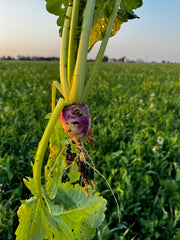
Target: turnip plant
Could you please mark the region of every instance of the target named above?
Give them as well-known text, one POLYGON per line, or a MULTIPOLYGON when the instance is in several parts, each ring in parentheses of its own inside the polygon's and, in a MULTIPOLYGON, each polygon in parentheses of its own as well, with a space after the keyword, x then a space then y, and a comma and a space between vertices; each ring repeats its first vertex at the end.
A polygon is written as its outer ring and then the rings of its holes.
POLYGON ((46 0, 46 7, 49 12, 58 16, 57 24, 60 28, 59 32, 61 37, 60 62, 60 82, 54 81, 52 85, 52 112, 46 116, 49 121, 39 144, 35 158, 34 164, 32 164, 33 172, 33 178, 27 177, 24 182, 31 192, 31 198, 23 201, 18 211, 19 225, 16 231, 17 240, 29 240, 60 239, 64 240, 77 239, 92 239, 95 235, 96 228, 102 224, 105 216, 106 204, 106 200, 93 188, 88 176, 87 167, 89 166, 102 176, 95 168, 90 156, 87 152, 84 145, 84 141, 89 134, 90 143, 92 142, 91 119, 90 111, 86 103, 86 101, 93 86, 109 38, 115 35, 122 23, 137 17, 132 11, 142 5, 142 0, 46 0), (99 49, 90 75, 86 75, 87 55, 97 41, 102 41, 99 49), (45 166, 45 174, 42 174, 43 161, 49 143, 50 152, 49 157, 45 166), (56 105, 56 89, 62 94, 56 105), (90 163, 86 161, 89 157, 90 163))

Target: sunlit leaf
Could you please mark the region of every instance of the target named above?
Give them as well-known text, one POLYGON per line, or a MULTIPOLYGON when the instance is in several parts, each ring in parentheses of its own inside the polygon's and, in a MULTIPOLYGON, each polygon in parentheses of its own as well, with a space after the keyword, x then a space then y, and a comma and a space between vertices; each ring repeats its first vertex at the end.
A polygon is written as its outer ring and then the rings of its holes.
POLYGON ((31 192, 34 196, 36 196, 35 181, 33 178, 27 177, 25 178, 27 179, 23 179, 24 182, 26 186, 31 192))
POLYGON ((70 183, 73 183, 79 180, 80 176, 80 172, 78 172, 78 167, 76 163, 72 164, 72 165, 70 169, 70 173, 68 175, 70 179, 70 183))
MULTIPOLYGON (((93 26, 92 26, 90 35, 89 46, 89 51, 90 51, 96 42, 102 40, 105 34, 106 29, 108 21, 111 15, 114 3, 114 1, 97 0, 96 7, 94 14, 93 26)), ((139 0, 130 0, 128 1, 122 1, 116 17, 114 22, 110 37, 114 36, 120 29, 122 23, 126 22, 130 19, 136 18, 138 17, 135 13, 134 15, 133 9, 135 9, 141 6, 143 1, 139 0)))
POLYGON ((67 240, 72 239, 85 240, 89 240, 93 238, 95 234, 95 229, 101 224, 104 219, 104 212, 106 208, 106 200, 101 197, 96 193, 90 192, 90 198, 87 198, 85 193, 84 188, 80 187, 78 184, 74 186, 67 182, 60 185, 58 189, 58 193, 56 197, 52 202, 45 193, 44 197, 46 205, 34 197, 30 199, 25 201, 20 207, 18 211, 19 225, 16 231, 17 240, 40 240, 49 239, 47 240, 56 239, 67 240))
POLYGON ((67 140, 66 141, 66 136, 61 126, 60 121, 57 121, 56 125, 52 133, 50 140, 50 154, 45 169, 46 188, 47 194, 48 194, 50 198, 54 198, 57 192, 57 187, 58 185, 61 181, 63 174, 64 170, 66 167, 65 156, 64 156, 66 148, 66 144, 67 140))

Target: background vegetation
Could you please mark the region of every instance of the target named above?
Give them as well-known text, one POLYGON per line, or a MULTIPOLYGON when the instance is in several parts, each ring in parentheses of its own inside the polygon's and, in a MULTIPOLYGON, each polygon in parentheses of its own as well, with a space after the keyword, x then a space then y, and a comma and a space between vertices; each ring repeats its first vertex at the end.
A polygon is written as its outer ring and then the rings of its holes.
MULTIPOLYGON (((121 223, 118 222, 116 205, 110 191, 102 178, 96 175, 96 187, 108 201, 106 220, 103 225, 98 231, 96 239, 110 240, 127 239, 149 240, 180 239, 180 106, 180 64, 155 64, 135 63, 131 64, 113 63, 102 63, 96 83, 88 102, 92 115, 92 125, 96 146, 86 146, 97 168, 108 180, 115 193, 120 205, 121 223)), ((53 80, 59 80, 58 62, 26 62, 0 61, 0 194, 0 233, 1 239, 14 239, 14 232, 18 224, 16 212, 20 204, 20 199, 27 199, 30 193, 25 187, 22 180, 25 176, 31 176, 32 172, 31 166, 38 144, 47 122, 45 118, 46 114, 51 111, 51 85, 53 80)), ((89 72, 93 63, 89 63, 89 72)))

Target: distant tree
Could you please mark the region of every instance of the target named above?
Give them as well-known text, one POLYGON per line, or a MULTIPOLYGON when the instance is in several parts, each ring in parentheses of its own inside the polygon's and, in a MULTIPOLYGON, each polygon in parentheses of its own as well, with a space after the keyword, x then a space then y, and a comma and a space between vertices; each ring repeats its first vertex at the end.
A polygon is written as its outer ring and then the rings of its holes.
POLYGON ((3 60, 15 60, 15 58, 10 56, 5 57, 7 56, 2 56, 0 59, 3 60))
POLYGON ((108 62, 108 56, 104 56, 102 60, 102 62, 108 62))

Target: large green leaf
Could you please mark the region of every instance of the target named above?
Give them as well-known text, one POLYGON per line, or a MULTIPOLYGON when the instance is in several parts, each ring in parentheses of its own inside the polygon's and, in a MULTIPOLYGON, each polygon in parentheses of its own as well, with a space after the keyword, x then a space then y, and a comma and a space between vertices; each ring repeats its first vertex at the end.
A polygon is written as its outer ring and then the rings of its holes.
POLYGON ((44 195, 45 205, 38 199, 34 197, 30 199, 23 202, 18 211, 19 225, 16 231, 17 240, 45 240, 43 239, 53 240, 51 239, 57 240, 61 239, 62 240, 76 239, 81 240, 89 240, 93 238, 95 234, 95 229, 102 224, 102 222, 104 219, 104 212, 106 208, 106 200, 99 196, 100 195, 90 190, 90 197, 87 199, 84 188, 80 187, 78 184, 74 186, 67 182, 60 184, 56 198, 53 200, 49 199, 44 190, 44 195))

